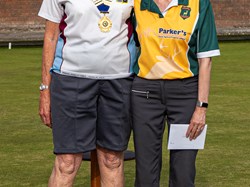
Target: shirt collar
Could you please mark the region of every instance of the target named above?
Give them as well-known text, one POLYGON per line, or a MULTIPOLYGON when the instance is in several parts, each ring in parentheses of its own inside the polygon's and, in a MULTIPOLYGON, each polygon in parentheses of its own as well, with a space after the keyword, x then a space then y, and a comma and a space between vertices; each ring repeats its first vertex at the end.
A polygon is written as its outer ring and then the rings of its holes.
MULTIPOLYGON (((157 7, 156 3, 153 2, 153 0, 141 0, 141 5, 140 9, 143 10, 148 10, 152 12, 158 13, 159 8, 157 7)), ((172 0, 174 1, 178 1, 178 5, 183 5, 187 6, 189 4, 189 0, 172 0)))

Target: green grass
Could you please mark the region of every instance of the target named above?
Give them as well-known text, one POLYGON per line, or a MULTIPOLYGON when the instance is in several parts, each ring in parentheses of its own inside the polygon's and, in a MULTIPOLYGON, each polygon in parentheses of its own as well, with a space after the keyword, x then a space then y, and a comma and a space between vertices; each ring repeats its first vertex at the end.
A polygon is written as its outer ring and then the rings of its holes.
MULTIPOLYGON (((45 187, 53 165, 54 159, 51 133, 50 129, 41 124, 38 114, 38 104, 39 92, 41 59, 42 49, 39 47, 33 48, 30 47, 26 48, 15 48, 11 50, 0 48, 0 186, 8 187, 29 186, 45 187)), ((209 108, 207 116, 208 130, 205 149, 199 152, 197 159, 197 168, 196 187, 235 187, 237 186, 246 187, 250 186, 250 151, 249 147, 250 137, 250 129, 249 125, 250 117, 250 101, 249 97, 250 89, 250 51, 250 42, 237 42, 235 43, 220 43, 222 56, 213 59, 213 65, 211 87, 211 92, 209 100, 209 108)), ((75 186, 90 187, 90 173, 89 162, 84 162, 76 179, 75 186)), ((164 138, 163 159, 163 165, 161 181, 161 187, 168 187, 168 153, 166 149, 166 134, 164 138)), ((126 187, 132 187, 134 179, 134 161, 129 161, 125 163, 126 187)), ((129 149, 133 149, 133 143, 131 139, 129 149)))

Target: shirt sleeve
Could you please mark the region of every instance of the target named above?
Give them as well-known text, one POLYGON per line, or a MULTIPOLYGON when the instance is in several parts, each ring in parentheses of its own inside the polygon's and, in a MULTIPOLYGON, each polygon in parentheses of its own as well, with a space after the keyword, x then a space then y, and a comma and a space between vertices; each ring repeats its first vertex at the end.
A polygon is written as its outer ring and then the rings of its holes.
POLYGON ((197 58, 204 58, 208 57, 219 56, 220 54, 218 43, 216 28, 214 18, 213 12, 211 4, 209 0, 201 0, 200 7, 199 27, 198 38, 198 43, 197 58))
POLYGON ((48 20, 56 23, 60 23, 60 22, 62 18, 64 13, 64 9, 62 5, 62 4, 59 3, 59 0, 43 0, 40 10, 38 14, 41 17, 48 20))

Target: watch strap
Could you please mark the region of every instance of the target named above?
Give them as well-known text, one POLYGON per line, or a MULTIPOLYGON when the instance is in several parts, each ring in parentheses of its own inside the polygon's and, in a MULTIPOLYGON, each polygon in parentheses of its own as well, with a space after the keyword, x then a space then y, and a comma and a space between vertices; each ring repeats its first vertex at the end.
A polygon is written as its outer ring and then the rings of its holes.
POLYGON ((208 108, 208 103, 199 101, 197 101, 196 106, 206 108, 208 108))
POLYGON ((39 88, 40 91, 42 91, 50 88, 49 87, 48 85, 44 85, 42 82, 39 88))

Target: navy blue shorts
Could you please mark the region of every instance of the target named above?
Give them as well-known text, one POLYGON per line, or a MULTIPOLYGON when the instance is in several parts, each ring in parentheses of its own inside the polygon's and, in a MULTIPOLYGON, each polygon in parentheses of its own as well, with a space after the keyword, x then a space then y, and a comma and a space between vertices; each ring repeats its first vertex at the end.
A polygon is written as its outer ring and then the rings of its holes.
POLYGON ((81 153, 95 149, 97 145, 110 150, 117 151, 124 151, 127 147, 131 131, 130 108, 130 94, 133 77, 110 80, 97 80, 73 77, 53 73, 51 83, 51 102, 52 124, 54 151, 55 154, 71 153, 81 153))

